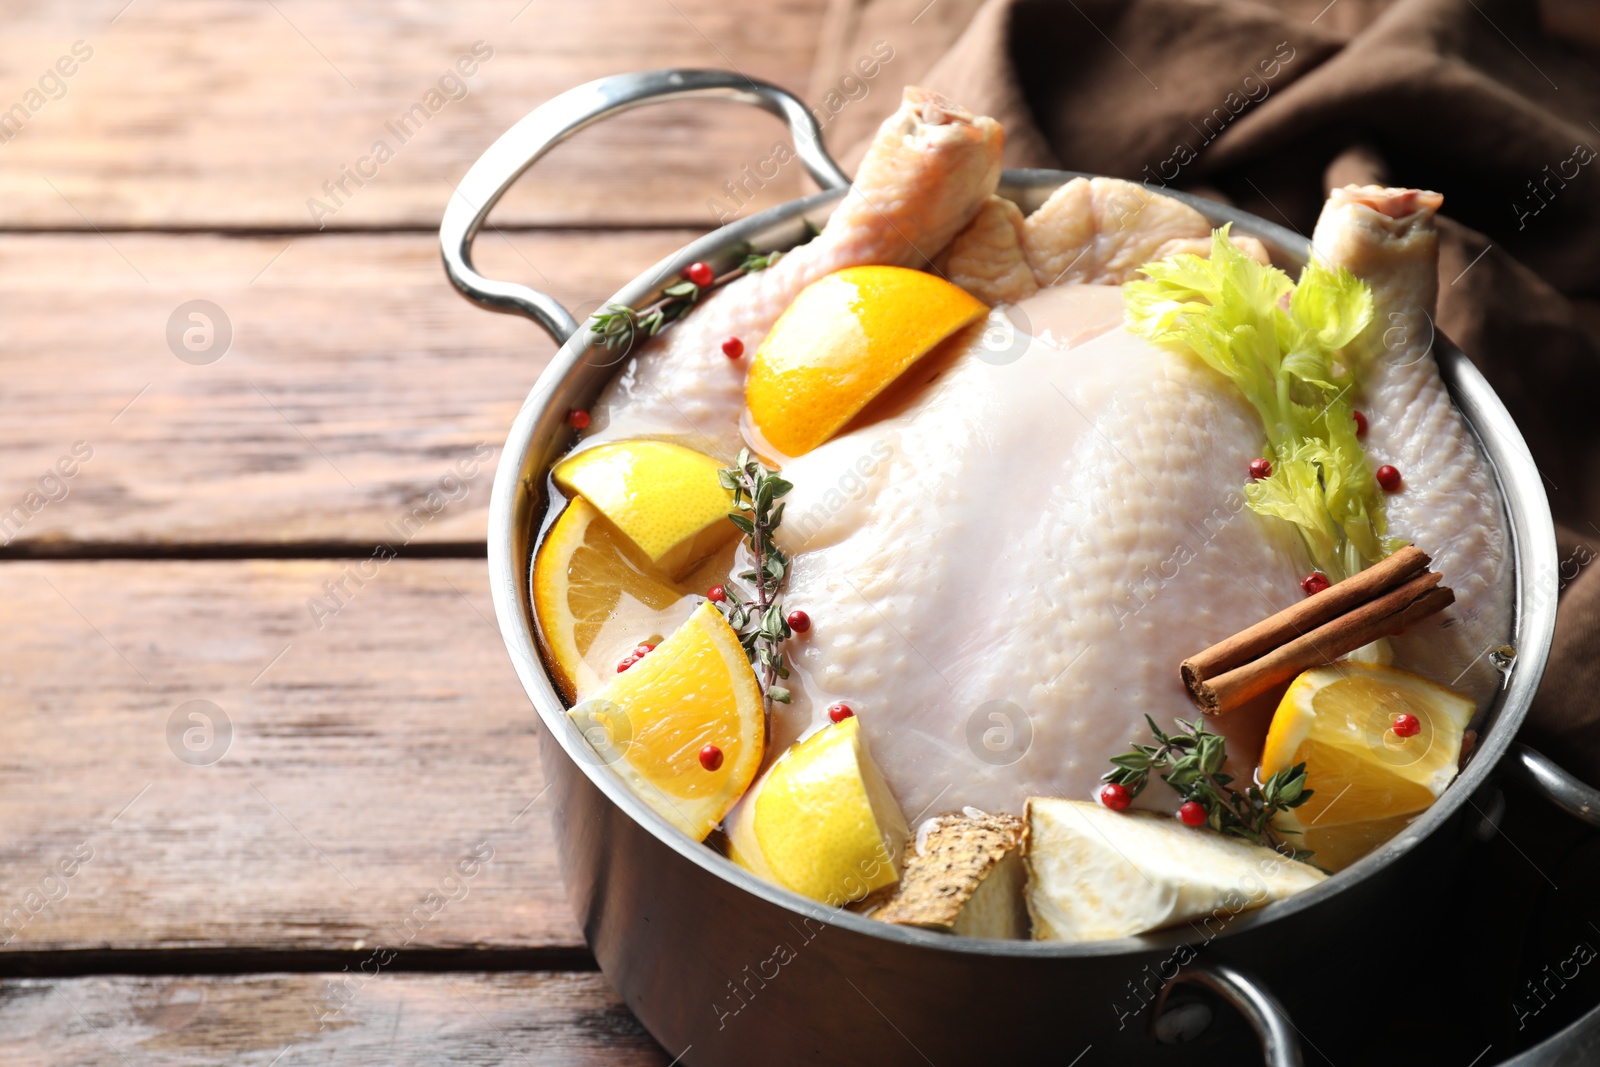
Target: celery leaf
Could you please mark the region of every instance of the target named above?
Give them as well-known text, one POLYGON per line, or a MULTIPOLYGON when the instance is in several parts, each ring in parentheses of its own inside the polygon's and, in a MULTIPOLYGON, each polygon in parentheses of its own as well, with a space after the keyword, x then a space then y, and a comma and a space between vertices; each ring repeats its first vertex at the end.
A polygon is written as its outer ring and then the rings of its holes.
POLYGON ((1336 582, 1390 553, 1394 541, 1386 536, 1384 498, 1356 434, 1349 396, 1355 382, 1340 353, 1373 319, 1372 291, 1347 270, 1310 262, 1295 283, 1284 271, 1257 263, 1231 243, 1227 226, 1214 231, 1210 259, 1186 253, 1143 266, 1144 278, 1124 286, 1129 329, 1158 343, 1184 347, 1234 385, 1260 416, 1273 473, 1244 487, 1251 509, 1296 525, 1317 567, 1336 582))

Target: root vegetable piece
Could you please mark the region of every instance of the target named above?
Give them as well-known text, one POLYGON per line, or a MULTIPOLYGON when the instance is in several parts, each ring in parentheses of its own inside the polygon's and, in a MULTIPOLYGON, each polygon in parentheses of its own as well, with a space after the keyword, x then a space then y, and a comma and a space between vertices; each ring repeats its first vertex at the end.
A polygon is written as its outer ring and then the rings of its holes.
POLYGON ((882 921, 943 930, 966 936, 1017 939, 1028 937, 1028 923, 1023 893, 1025 874, 1021 854, 1027 824, 1012 815, 947 813, 936 817, 915 854, 909 858, 897 893, 872 916, 882 921))
POLYGON ((1236 914, 1307 889, 1325 879, 1325 873, 1265 848, 1207 830, 1189 828, 1168 815, 1137 811, 1116 813, 1096 803, 1034 797, 1027 800, 1027 901, 1035 940, 1091 941, 1132 936, 1187 921, 1227 924, 1236 914))

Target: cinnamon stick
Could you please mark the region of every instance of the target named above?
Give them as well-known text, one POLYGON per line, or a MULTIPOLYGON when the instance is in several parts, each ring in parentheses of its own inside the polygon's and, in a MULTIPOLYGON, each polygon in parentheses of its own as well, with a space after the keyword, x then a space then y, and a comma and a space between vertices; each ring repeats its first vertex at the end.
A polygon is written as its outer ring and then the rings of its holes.
POLYGON ((1195 683, 1241 666, 1341 615, 1424 572, 1432 561, 1428 554, 1414 546, 1406 546, 1374 565, 1272 616, 1184 661, 1180 669, 1186 684, 1192 690, 1195 683))
POLYGON ((1454 603, 1454 594, 1435 572, 1417 570, 1419 556, 1424 568, 1429 558, 1418 550, 1407 548, 1408 558, 1393 563, 1400 553, 1211 648, 1182 664, 1182 676, 1193 700, 1206 714, 1220 715, 1289 680, 1310 667, 1326 664, 1375 640, 1405 628, 1454 603), (1376 588, 1379 595, 1362 598, 1376 588))

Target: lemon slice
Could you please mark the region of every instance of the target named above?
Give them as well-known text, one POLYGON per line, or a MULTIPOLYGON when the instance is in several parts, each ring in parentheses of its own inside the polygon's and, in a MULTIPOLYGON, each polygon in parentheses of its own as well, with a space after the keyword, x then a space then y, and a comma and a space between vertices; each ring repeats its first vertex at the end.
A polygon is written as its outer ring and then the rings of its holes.
POLYGON ((728 827, 730 859, 764 879, 834 907, 853 902, 898 880, 901 857, 909 831, 903 815, 859 734, 859 720, 853 717, 823 729, 788 749, 759 781, 739 807, 728 827))
POLYGON ((766 728, 762 694, 738 636, 714 605, 707 601, 657 647, 569 713, 600 761, 613 767, 636 794, 671 823, 697 840, 703 840, 749 787, 765 756, 766 728), (706 760, 707 746, 715 746, 716 757, 706 760))
POLYGON ((552 475, 555 485, 570 496, 579 494, 603 514, 658 569, 675 579, 711 552, 736 536, 738 530, 727 518, 732 508, 731 495, 720 483, 718 473, 724 464, 709 456, 677 444, 654 440, 631 440, 603 444, 574 453, 555 466, 552 475))
POLYGON ((617 662, 642 641, 655 641, 684 623, 708 587, 721 583, 731 567, 731 546, 714 555, 679 585, 637 558, 626 539, 582 497, 572 499, 552 526, 536 554, 532 584, 535 615, 552 674, 564 697, 570 702, 593 693, 615 669, 617 662))
POLYGON ((987 307, 962 289, 929 273, 897 267, 864 266, 844 269, 814 282, 799 294, 769 332, 753 358, 746 384, 746 401, 754 425, 769 444, 788 457, 800 456, 830 438, 909 366, 958 329, 985 315, 987 307))
POLYGON ((1342 663, 1305 671, 1289 687, 1275 713, 1263 751, 1260 775, 1263 779, 1304 761, 1308 786, 1316 793, 1301 806, 1278 816, 1277 826, 1300 834, 1289 838, 1296 846, 1314 851, 1314 862, 1330 871, 1345 868, 1400 831, 1414 816, 1432 804, 1454 778, 1458 770, 1463 734, 1476 708, 1473 700, 1403 669, 1365 664, 1342 663), (1409 736, 1399 736, 1393 727, 1402 714, 1415 717, 1417 730, 1409 736))

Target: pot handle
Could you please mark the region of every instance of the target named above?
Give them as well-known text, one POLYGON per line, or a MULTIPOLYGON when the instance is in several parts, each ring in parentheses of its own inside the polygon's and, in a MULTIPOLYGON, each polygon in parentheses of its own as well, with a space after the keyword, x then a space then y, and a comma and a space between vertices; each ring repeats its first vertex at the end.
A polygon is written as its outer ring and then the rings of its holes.
POLYGON ((1258 980, 1235 968, 1216 961, 1193 963, 1184 967, 1159 989, 1152 1013, 1152 1030, 1163 1013, 1168 994, 1173 986, 1183 983, 1197 984, 1211 990, 1230 1003, 1252 1026, 1259 1038, 1266 1067, 1302 1067, 1303 1063, 1297 1033, 1286 1011, 1274 995, 1258 980))
POLYGON ((447 206, 439 231, 444 263, 449 279, 470 300, 490 310, 526 315, 540 325, 560 346, 576 333, 580 325, 566 309, 550 295, 523 285, 486 278, 472 267, 471 245, 490 210, 516 179, 554 146, 601 119, 646 104, 689 98, 710 97, 732 100, 760 108, 787 121, 798 157, 811 177, 825 189, 845 188, 851 182, 824 149, 816 119, 799 99, 777 86, 727 71, 666 69, 617 75, 596 80, 560 94, 531 112, 503 134, 468 170, 447 206))
POLYGON ((1563 811, 1600 830, 1600 792, 1569 773, 1543 754, 1523 743, 1517 741, 1509 749, 1506 770, 1511 777, 1525 785, 1563 811))

